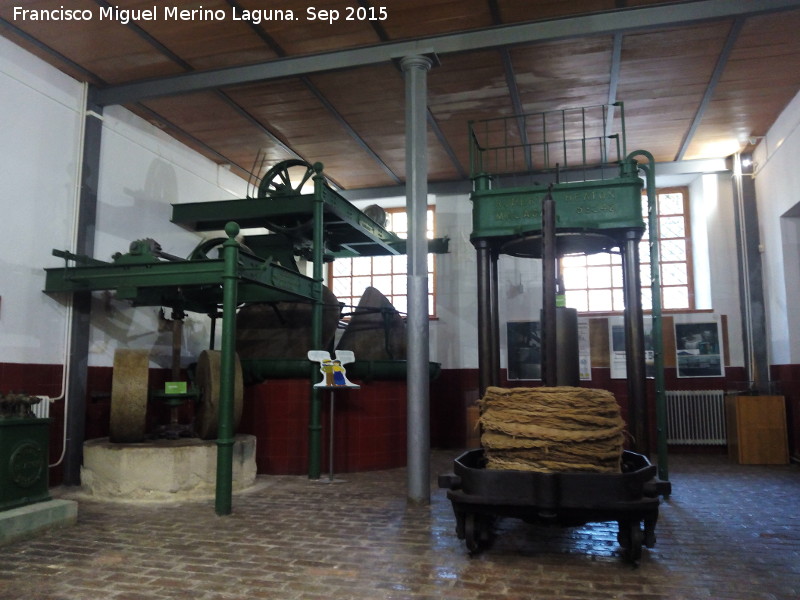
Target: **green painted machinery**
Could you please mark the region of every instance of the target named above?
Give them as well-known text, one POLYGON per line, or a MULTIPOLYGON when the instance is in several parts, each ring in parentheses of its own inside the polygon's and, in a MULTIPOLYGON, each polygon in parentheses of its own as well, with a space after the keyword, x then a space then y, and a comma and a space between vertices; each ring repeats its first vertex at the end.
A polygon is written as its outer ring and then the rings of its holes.
MULTIPOLYGON (((274 165, 260 181, 257 197, 173 205, 172 222, 198 232, 224 231, 224 235, 204 241, 185 259, 165 254, 156 242, 148 239, 133 241, 127 253, 117 253, 110 262, 54 249, 54 255, 64 258, 66 266, 46 269, 45 293, 77 293, 114 289, 118 298, 131 301, 135 305, 171 307, 176 312, 191 311, 222 318, 218 447, 218 466, 216 511, 227 515, 231 509, 231 469, 233 437, 233 404, 236 364, 235 339, 237 306, 244 303, 302 300, 312 302, 312 337, 321 349, 323 264, 337 257, 405 254, 405 242, 366 215, 329 186, 322 173, 324 166, 291 159, 274 165), (301 273, 296 263, 298 256, 314 264, 311 278, 301 273), (246 247, 236 241, 241 231, 262 228, 261 234, 246 235, 246 247)), ((321 451, 321 399, 317 390, 312 390, 309 444, 309 478, 319 478, 321 451)), ((447 252, 447 239, 430 240, 431 251, 447 252)), ((315 365, 308 362, 308 377, 315 377, 315 365)))
POLYGON ((15 508, 50 499, 48 488, 49 430, 50 418, 36 418, 30 406, 39 402, 39 398, 10 393, 4 396, 0 394, 0 511, 15 508))
POLYGON ((643 213, 647 215, 650 233, 653 341, 655 351, 656 401, 660 477, 666 480, 666 448, 659 266, 654 161, 647 151, 626 152, 624 105, 619 103, 512 116, 469 123, 473 216, 472 242, 477 252, 479 360, 480 390, 500 383, 500 372, 497 260, 502 255, 543 259, 543 373, 549 374, 545 364, 559 362, 555 340, 557 260, 565 255, 617 252, 622 256, 628 384, 629 426, 637 451, 646 455, 650 453, 648 408, 645 380, 643 317, 638 245, 646 229, 643 213), (647 199, 645 212, 641 195, 646 188, 647 199), (548 206, 554 214, 544 215, 548 206))

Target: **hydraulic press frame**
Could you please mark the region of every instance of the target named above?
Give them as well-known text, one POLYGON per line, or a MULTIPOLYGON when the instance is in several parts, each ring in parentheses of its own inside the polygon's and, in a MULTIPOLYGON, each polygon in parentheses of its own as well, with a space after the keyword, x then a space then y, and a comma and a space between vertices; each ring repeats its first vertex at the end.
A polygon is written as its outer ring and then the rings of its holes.
POLYGON ((477 251, 479 374, 480 391, 500 383, 498 268, 499 254, 542 259, 545 239, 542 217, 543 200, 547 197, 555 202, 556 255, 619 251, 622 257, 629 421, 635 451, 649 456, 650 443, 645 364, 644 331, 638 246, 646 227, 642 215, 642 190, 646 187, 651 267, 653 341, 655 368, 657 438, 659 477, 667 481, 667 469, 659 256, 654 160, 651 154, 642 150, 626 153, 623 103, 568 109, 470 123, 473 218, 471 240, 477 251))

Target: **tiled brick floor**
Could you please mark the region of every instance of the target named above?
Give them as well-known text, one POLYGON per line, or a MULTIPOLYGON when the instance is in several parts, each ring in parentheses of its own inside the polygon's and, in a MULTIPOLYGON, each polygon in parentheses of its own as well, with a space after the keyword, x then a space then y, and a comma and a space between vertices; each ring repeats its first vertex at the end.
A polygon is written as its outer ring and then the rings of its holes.
MULTIPOLYGON (((483 554, 471 558, 454 533, 454 518, 444 492, 432 485, 432 505, 423 507, 407 505, 405 469, 344 475, 345 482, 330 485, 310 482, 302 476, 262 476, 253 490, 235 496, 232 516, 216 517, 212 501, 177 505, 131 505, 80 500, 78 526, 0 548, 0 600, 278 599, 389 599, 452 598, 456 599, 793 600, 800 598, 800 467, 732 466, 723 456, 677 457, 671 460, 672 497, 662 505, 656 548, 646 550, 638 569, 620 559, 615 524, 597 523, 574 529, 536 527, 514 520, 501 520, 495 544, 483 554)), ((449 470, 454 453, 434 453, 432 475, 449 470)))

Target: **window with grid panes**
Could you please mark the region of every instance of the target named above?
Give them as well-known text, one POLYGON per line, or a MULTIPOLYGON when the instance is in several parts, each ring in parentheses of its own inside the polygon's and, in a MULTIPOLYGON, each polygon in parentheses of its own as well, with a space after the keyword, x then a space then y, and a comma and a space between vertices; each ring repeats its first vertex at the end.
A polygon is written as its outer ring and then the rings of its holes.
MULTIPOLYGON (((691 243, 688 204, 688 188, 671 188, 657 191, 662 308, 666 310, 689 310, 694 308, 694 301, 691 258, 691 243)), ((617 254, 601 253, 587 256, 583 255, 567 256, 561 260, 561 273, 564 286, 567 305, 581 312, 620 312, 624 309, 621 256, 617 254)), ((641 268, 642 300, 643 310, 652 309, 652 296, 650 281, 649 231, 645 230, 639 248, 641 268)), ((645 196, 643 200, 643 215, 647 226, 647 204, 645 196)))
MULTIPOLYGON (((345 312, 358 305, 360 298, 367 287, 371 286, 383 293, 396 309, 403 314, 407 313, 407 254, 384 256, 344 258, 337 259, 329 265, 329 276, 330 288, 339 301, 346 305, 345 312)), ((388 221, 386 229, 405 239, 408 232, 407 215, 405 209, 386 209, 388 221)), ((428 296, 429 316, 435 316, 434 257, 430 253, 427 257, 428 271, 428 296)), ((432 207, 427 208, 427 238, 432 239, 434 235, 434 211, 432 207)))

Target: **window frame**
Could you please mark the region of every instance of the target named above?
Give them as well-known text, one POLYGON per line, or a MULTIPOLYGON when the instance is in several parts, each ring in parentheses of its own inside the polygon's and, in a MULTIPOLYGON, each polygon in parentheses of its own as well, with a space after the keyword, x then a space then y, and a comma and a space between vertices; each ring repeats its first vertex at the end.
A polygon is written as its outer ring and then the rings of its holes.
POLYGON ((656 189, 656 198, 659 203, 659 196, 681 192, 683 196, 683 202, 684 236, 680 238, 662 238, 660 230, 660 221, 662 217, 671 215, 662 215, 659 204, 658 209, 659 233, 658 237, 660 262, 659 269, 662 303, 662 312, 687 312, 696 310, 694 272, 694 260, 692 238, 692 228, 689 189, 684 186, 677 186, 656 189), (665 264, 671 264, 685 262, 687 267, 686 281, 688 308, 665 308, 664 295, 664 287, 679 287, 677 286, 664 286, 663 268, 665 264), (661 252, 661 245, 664 240, 674 240, 679 239, 684 240, 686 257, 686 261, 664 261, 663 252, 661 252))
MULTIPOLYGON (((692 312, 697 311, 695 301, 694 263, 692 243, 692 231, 689 188, 684 186, 657 188, 656 195, 658 206, 658 217, 659 233, 658 237, 660 262, 659 269, 662 304, 662 312, 668 313, 692 312), (682 193, 682 214, 684 225, 683 237, 662 238, 660 234, 660 225, 662 217, 676 216, 678 213, 661 214, 659 196, 675 193, 682 193), (664 295, 665 287, 687 287, 687 307, 679 308, 665 308, 664 295), (665 286, 663 275, 665 264, 686 264, 686 284, 670 285, 665 286), (683 240, 685 247, 685 261, 664 261, 661 249, 664 241, 683 240)), ((589 287, 590 280, 587 272, 585 288, 574 287, 573 290, 587 292, 587 308, 589 304, 589 290, 610 290, 613 306, 615 289, 620 296, 623 292, 623 287, 614 287, 614 267, 621 269, 621 258, 619 253, 608 253, 608 264, 612 270, 610 281, 611 287, 589 287)), ((647 261, 640 261, 642 277, 642 291, 650 289, 650 259, 648 250, 647 261)), ((580 315, 590 316, 620 315, 623 310, 579 310, 580 315)), ((649 225, 646 214, 647 196, 643 195, 643 211, 647 228, 640 243, 649 246, 649 225)), ((592 255, 574 255, 578 258, 584 258, 582 267, 587 269, 593 266, 590 262, 592 255)), ((561 280, 565 281, 564 272, 570 266, 563 266, 563 258, 559 263, 559 273, 561 280)), ((652 307, 643 310, 648 314, 652 312, 652 307)))
MULTIPOLYGON (((339 300, 352 308, 344 311, 345 313, 354 311, 362 295, 355 297, 351 295, 339 297, 335 290, 335 279, 348 278, 352 279, 357 276, 367 276, 365 275, 353 275, 352 261, 349 275, 336 275, 334 271, 336 262, 344 260, 360 260, 369 261, 369 268, 370 286, 372 284, 376 275, 374 271, 374 259, 379 258, 392 258, 399 256, 407 259, 407 255, 389 255, 338 258, 328 264, 326 283, 339 300)), ((435 257, 429 253, 428 258, 430 267, 428 272, 429 284, 429 320, 437 319, 437 293, 436 262, 435 257)), ((376 286, 402 315, 407 315, 407 302, 405 310, 401 310, 395 305, 394 297, 408 297, 408 285, 404 294, 389 293, 376 286)), ((436 216, 435 205, 428 204, 426 211, 431 213, 431 226, 427 233, 427 238, 431 239, 435 236, 436 224, 436 216)), ((405 260, 402 269, 395 270, 394 263, 389 273, 378 273, 377 277, 387 275, 391 277, 402 275, 407 278, 408 273, 407 260, 405 260)), ((382 207, 388 215, 403 213, 407 214, 406 207, 382 207)), ((399 231, 398 235, 403 239, 407 232, 399 231)), ((386 227, 391 231, 391 227, 386 227)))

